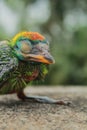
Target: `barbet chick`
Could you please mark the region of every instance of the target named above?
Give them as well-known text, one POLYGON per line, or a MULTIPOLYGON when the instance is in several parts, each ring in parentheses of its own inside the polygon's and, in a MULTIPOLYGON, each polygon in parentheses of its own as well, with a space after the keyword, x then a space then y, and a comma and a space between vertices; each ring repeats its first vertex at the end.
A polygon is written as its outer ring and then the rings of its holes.
POLYGON ((53 57, 52 56, 49 51, 49 44, 45 37, 40 34, 36 32, 21 32, 14 36, 12 40, 8 41, 1 41, 0 44, 0 94, 8 94, 17 93, 18 98, 19 98, 23 100, 30 100, 42 103, 54 104, 58 104, 63 105, 67 104, 66 102, 57 100, 44 96, 34 96, 26 95, 24 92, 24 88, 27 87, 30 82, 36 80, 43 80, 48 72, 48 67, 49 65, 54 63, 55 62, 53 57))

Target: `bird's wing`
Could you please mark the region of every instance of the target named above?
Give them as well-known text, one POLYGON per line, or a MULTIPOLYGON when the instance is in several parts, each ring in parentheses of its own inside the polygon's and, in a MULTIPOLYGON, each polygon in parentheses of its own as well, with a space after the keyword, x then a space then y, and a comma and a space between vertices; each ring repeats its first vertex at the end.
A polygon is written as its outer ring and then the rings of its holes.
POLYGON ((18 66, 18 60, 17 59, 12 52, 12 50, 7 43, 9 42, 7 41, 1 41, 0 44, 0 85, 2 85, 2 83, 6 81, 9 77, 10 73, 12 73, 12 71, 16 69, 18 66))

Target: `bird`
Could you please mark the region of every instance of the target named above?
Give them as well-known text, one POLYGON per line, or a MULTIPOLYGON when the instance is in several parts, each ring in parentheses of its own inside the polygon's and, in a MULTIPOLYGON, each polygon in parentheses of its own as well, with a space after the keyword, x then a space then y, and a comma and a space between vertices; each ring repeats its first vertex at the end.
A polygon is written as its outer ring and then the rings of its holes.
POLYGON ((40 80, 44 80, 48 72, 48 69, 49 65, 55 63, 55 61, 53 57, 50 53, 49 43, 46 38, 42 35, 40 33, 36 32, 22 31, 24 32, 20 32, 14 36, 11 40, 6 40, 0 41, 0 95, 7 94, 11 94, 16 93, 19 99, 24 100, 22 101, 29 100, 41 103, 56 104, 64 105, 67 103, 63 101, 61 101, 44 96, 35 96, 27 95, 24 93, 24 89, 28 86, 30 82, 32 82, 40 80))

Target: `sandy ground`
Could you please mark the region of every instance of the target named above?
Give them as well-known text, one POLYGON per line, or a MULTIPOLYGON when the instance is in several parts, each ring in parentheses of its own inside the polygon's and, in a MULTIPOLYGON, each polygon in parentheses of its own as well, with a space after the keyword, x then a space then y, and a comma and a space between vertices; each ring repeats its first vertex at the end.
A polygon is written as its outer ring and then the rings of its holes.
POLYGON ((39 87, 37 88, 31 87, 27 89, 24 91, 28 94, 29 93, 37 95, 37 94, 42 95, 46 95, 50 97, 53 97, 57 99, 71 100, 72 102, 73 103, 69 106, 51 105, 47 104, 43 104, 28 102, 29 101, 25 102, 19 101, 16 96, 17 95, 10 95, 0 96, 0 130, 87 130, 87 88, 85 87, 52 87, 39 87))

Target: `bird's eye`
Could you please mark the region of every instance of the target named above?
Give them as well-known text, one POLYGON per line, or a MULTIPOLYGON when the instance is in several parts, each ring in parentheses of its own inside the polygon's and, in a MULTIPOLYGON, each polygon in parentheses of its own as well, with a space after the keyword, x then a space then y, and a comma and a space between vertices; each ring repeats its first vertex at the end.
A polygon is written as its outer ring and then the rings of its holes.
POLYGON ((27 54, 28 53, 29 53, 32 48, 31 42, 29 41, 21 41, 21 50, 22 52, 27 54))

